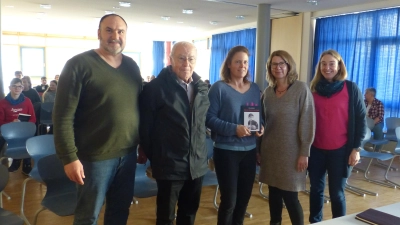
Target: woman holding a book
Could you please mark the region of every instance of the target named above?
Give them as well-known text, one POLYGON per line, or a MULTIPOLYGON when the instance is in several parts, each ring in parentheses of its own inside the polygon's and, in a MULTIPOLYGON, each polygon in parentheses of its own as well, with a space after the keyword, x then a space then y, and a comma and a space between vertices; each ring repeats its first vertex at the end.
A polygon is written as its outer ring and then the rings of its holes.
POLYGON ((251 194, 255 177, 256 167, 256 138, 263 134, 263 128, 251 130, 245 122, 248 118, 248 114, 246 114, 246 109, 252 110, 252 114, 256 116, 257 106, 259 113, 260 99, 260 91, 258 85, 248 80, 250 75, 248 70, 249 52, 247 48, 243 46, 236 46, 229 51, 221 69, 221 80, 213 84, 209 91, 210 106, 207 115, 206 124, 211 130, 214 142, 214 160, 216 173, 220 189, 221 196, 221 200, 218 212, 218 225, 243 224, 245 213, 251 194))
MULTIPOLYGON (((0 126, 7 123, 14 122, 22 122, 19 118, 20 114, 26 114, 24 118, 29 117, 28 122, 36 123, 36 119, 34 109, 31 100, 23 95, 22 91, 24 87, 20 78, 14 78, 11 82, 9 88, 10 92, 5 98, 0 101, 0 126)), ((23 167, 23 171, 21 171, 25 174, 29 174, 31 167, 30 157, 29 159, 24 159, 23 167)), ((11 172, 18 170, 21 160, 14 160, 9 170, 11 172)), ((3 146, 5 142, 1 136, 0 143, 0 147, 4 147, 3 146)))

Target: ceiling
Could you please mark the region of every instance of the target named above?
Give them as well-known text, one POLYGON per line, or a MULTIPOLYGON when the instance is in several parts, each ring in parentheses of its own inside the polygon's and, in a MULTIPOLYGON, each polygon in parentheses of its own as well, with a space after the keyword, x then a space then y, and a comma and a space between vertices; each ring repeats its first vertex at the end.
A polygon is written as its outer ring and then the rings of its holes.
POLYGON ((213 33, 213 31, 235 26, 249 24, 255 25, 257 18, 257 4, 271 4, 271 17, 275 18, 292 16, 297 13, 318 11, 361 4, 376 2, 376 0, 319 0, 317 5, 308 4, 306 0, 186 0, 1 0, 1 26, 2 31, 59 35, 86 36, 96 37, 99 18, 103 16, 106 11, 113 11, 123 17, 127 21, 129 35, 150 37, 154 40, 178 40, 196 36, 206 33, 213 33), (131 2, 131 8, 119 7, 119 1, 131 2), (181 13, 183 9, 193 9, 193 14, 189 15, 181 13), (51 9, 40 8, 40 4, 51 4, 51 9), (169 16, 170 20, 166 21, 162 20, 160 16, 169 16), (235 18, 242 14, 245 18, 241 20, 235 18), (217 25, 212 25, 209 21, 216 21, 217 25), (45 13, 45 15, 38 16, 38 13, 45 13))

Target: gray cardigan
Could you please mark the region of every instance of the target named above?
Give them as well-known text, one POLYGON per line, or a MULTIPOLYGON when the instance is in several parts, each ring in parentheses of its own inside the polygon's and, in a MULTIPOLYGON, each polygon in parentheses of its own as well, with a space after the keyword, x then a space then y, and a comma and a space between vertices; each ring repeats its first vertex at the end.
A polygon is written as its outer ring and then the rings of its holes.
POLYGON ((54 102, 55 100, 56 95, 56 91, 46 91, 43 95, 43 97, 42 95, 43 101, 44 103, 49 102, 54 102))
POLYGON ((261 140, 260 148, 261 162, 259 178, 260 182, 276 187, 283 190, 296 192, 305 190, 306 178, 306 171, 302 172, 296 172, 297 162, 299 156, 309 157, 310 147, 314 139, 315 127, 315 113, 313 97, 309 89, 305 83, 301 81, 295 81, 283 96, 277 97, 272 87, 268 87, 264 92, 262 101, 263 117, 266 124, 264 134, 261 140))

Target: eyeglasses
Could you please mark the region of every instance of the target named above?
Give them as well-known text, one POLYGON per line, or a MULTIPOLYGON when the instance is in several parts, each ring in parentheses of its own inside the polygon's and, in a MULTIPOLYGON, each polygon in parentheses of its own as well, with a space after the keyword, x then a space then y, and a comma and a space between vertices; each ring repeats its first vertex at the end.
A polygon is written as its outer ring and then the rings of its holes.
POLYGON ((12 85, 11 87, 15 89, 22 89, 25 87, 18 85, 12 85))
POLYGON ((186 57, 181 56, 177 57, 177 58, 180 63, 185 63, 187 60, 190 64, 194 64, 196 62, 196 58, 194 57, 186 57))
POLYGON ((272 63, 270 64, 272 68, 277 68, 279 65, 279 68, 284 68, 285 67, 287 63, 285 62, 280 62, 278 63, 272 63))

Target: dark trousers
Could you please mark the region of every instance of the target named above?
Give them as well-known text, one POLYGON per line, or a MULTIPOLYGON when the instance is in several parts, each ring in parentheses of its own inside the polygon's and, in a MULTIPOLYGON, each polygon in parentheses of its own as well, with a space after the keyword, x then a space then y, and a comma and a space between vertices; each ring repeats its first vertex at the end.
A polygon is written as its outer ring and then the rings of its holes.
POLYGON ((335 150, 324 150, 318 149, 312 146, 311 149, 308 168, 310 181, 310 213, 309 222, 312 223, 320 222, 323 217, 324 192, 326 180, 326 173, 328 173, 329 189, 329 194, 331 202, 331 209, 333 218, 344 216, 346 213, 345 186, 347 178, 345 178, 347 163, 348 161, 346 151, 345 147, 335 150))
POLYGON ((176 225, 194 225, 195 217, 199 206, 202 187, 203 176, 192 180, 156 180, 158 189, 157 200, 157 216, 156 225, 172 225, 175 218, 175 209, 176 203, 178 207, 176 219, 176 225))
POLYGON ((302 207, 298 199, 298 192, 286 191, 269 185, 269 204, 270 210, 271 224, 278 223, 282 221, 282 216, 283 202, 284 202, 288 211, 291 222, 294 225, 304 225, 304 216, 302 207))
POLYGON ((248 151, 234 151, 214 148, 214 160, 216 172, 220 190, 220 203, 218 213, 218 225, 242 225, 249 200, 251 196, 256 170, 256 151, 255 149, 248 151))

